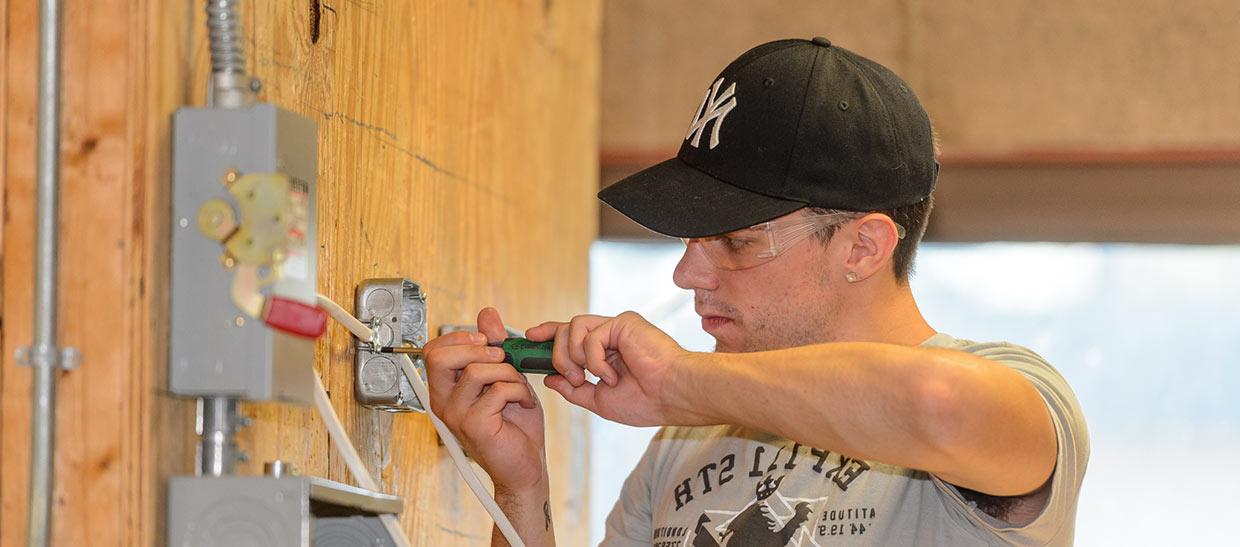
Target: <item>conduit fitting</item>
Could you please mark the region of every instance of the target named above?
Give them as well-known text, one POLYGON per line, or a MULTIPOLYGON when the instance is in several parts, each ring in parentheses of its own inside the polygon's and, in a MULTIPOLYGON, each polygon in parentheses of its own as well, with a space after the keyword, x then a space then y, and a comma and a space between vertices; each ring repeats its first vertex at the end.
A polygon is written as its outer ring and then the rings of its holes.
POLYGON ((238 6, 240 0, 207 0, 206 9, 209 45, 212 71, 208 102, 214 107, 225 108, 237 108, 249 105, 252 100, 251 81, 246 72, 246 62, 243 47, 244 40, 238 6))
POLYGON ((43 345, 32 351, 31 347, 27 346, 20 347, 16 351, 16 360, 19 365, 26 367, 44 367, 57 368, 68 371, 77 369, 81 363, 81 352, 73 347, 57 348, 43 345))

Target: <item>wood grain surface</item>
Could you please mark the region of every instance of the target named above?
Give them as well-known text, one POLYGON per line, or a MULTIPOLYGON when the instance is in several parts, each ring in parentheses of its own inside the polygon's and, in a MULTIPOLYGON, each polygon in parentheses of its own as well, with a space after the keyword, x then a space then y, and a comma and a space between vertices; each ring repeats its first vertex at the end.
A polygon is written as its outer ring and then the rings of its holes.
MULTIPOLYGON (((263 82, 259 98, 313 118, 319 125, 319 289, 350 308, 355 285, 368 277, 409 276, 429 293, 432 327, 471 322, 481 306, 497 305, 510 325, 521 327, 586 311, 587 250, 595 235, 597 168, 600 2, 455 2, 356 0, 242 2, 250 70, 263 82)), ((83 368, 61 375, 59 386, 54 540, 57 545, 162 545, 164 479, 193 470, 193 402, 168 397, 166 389, 168 119, 177 105, 203 105, 209 65, 201 2, 137 0, 68 1, 66 6, 60 343, 82 349, 83 368)), ((3 179, 3 366, 0 370, 0 545, 20 545, 25 537, 29 425, 29 372, 13 363, 13 350, 30 341, 37 12, 33 1, 3 3, 3 179)), ((406 498, 402 523, 418 545, 476 545, 488 542, 491 522, 461 482, 424 415, 375 413, 353 402, 352 339, 333 325, 316 350, 316 365, 350 434, 384 488, 406 498)), ((255 421, 239 438, 250 459, 238 472, 257 473, 263 461, 281 458, 312 474, 353 483, 312 410, 250 403, 242 408, 255 421)), ((586 543, 586 416, 540 388, 548 413, 548 441, 557 531, 564 546, 586 543)))

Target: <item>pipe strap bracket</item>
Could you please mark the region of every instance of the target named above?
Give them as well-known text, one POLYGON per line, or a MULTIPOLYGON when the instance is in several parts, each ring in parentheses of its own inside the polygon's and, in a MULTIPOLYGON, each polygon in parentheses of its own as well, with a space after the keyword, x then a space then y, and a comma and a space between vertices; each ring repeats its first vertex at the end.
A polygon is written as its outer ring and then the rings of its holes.
POLYGON ((73 347, 57 348, 53 346, 42 345, 32 349, 29 345, 17 348, 16 355, 17 362, 20 366, 38 368, 43 367, 59 368, 67 371, 79 368, 81 361, 81 354, 79 350, 73 347))

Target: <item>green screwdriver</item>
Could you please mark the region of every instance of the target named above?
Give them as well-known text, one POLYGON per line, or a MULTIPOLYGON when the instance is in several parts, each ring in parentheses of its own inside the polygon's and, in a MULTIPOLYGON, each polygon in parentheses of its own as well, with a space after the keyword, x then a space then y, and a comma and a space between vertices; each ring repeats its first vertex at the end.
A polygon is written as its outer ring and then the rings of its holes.
POLYGON ((554 341, 537 342, 518 337, 506 338, 502 343, 492 345, 503 348, 504 354, 504 362, 512 364, 520 372, 530 374, 539 374, 554 375, 558 373, 552 364, 552 350, 554 341))
MULTIPOLYGON (((521 373, 554 375, 558 374, 552 364, 552 349, 555 341, 535 342, 521 337, 510 337, 499 343, 489 344, 495 347, 501 347, 504 352, 504 362, 511 364, 521 373)), ((422 349, 415 346, 400 346, 396 347, 382 347, 377 350, 383 353, 395 353, 411 355, 416 358, 422 357, 422 349)))

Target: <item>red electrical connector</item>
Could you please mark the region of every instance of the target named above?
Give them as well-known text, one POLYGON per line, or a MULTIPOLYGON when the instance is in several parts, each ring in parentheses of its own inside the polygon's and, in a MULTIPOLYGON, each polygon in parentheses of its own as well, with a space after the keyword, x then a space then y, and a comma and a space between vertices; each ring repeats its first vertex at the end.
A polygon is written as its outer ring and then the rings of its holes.
POLYGON ((295 335, 314 339, 325 333, 327 321, 327 313, 319 308, 296 301, 278 297, 272 297, 267 300, 263 315, 264 322, 271 327, 295 335))

